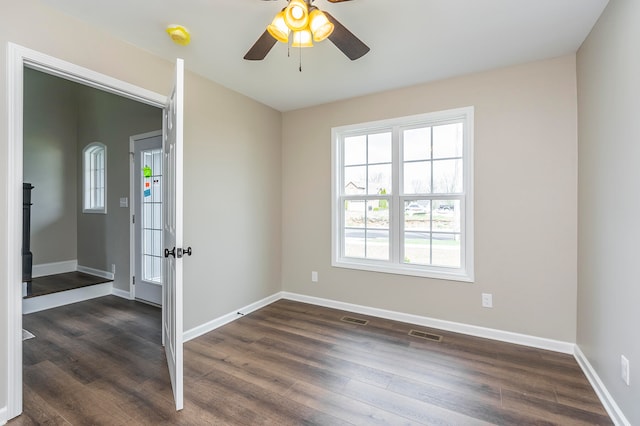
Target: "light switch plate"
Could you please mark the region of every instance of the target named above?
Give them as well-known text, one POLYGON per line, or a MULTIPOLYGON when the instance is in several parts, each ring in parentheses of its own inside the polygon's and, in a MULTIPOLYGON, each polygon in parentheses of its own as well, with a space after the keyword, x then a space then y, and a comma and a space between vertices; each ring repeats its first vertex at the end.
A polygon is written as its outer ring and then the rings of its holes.
POLYGON ((128 198, 126 197, 121 197, 119 201, 120 207, 124 208, 128 207, 128 198))

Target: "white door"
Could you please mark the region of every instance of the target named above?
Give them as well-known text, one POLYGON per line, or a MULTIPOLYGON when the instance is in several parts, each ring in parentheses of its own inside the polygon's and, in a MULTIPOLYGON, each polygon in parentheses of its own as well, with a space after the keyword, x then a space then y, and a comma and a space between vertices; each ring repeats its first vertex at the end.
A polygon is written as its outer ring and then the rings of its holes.
POLYGON ((164 246, 163 241, 162 201, 163 193, 163 168, 162 131, 157 131, 132 137, 133 142, 134 164, 133 201, 135 205, 134 227, 135 243, 135 252, 134 294, 135 299, 162 306, 163 267, 162 263, 164 246))
POLYGON ((165 180, 164 191, 163 231, 164 245, 164 283, 162 295, 162 334, 170 376, 173 388, 176 410, 183 409, 183 290, 182 285, 183 263, 183 91, 184 65, 182 59, 177 59, 174 86, 166 104, 163 123, 164 143, 163 175, 165 180))

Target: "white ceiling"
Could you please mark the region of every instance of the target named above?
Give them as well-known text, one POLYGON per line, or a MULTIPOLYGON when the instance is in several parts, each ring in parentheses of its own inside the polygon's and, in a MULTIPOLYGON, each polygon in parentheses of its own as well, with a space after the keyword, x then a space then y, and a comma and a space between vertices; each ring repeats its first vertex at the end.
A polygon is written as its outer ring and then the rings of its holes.
POLYGON ((313 4, 330 13, 372 49, 366 56, 352 62, 327 39, 309 49, 292 49, 288 58, 286 44, 277 43, 264 61, 244 61, 243 56, 261 34, 277 12, 287 4, 286 0, 120 0, 98 1, 76 0, 40 0, 45 4, 105 30, 114 36, 169 60, 182 56, 188 69, 281 111, 285 111, 489 69, 568 54, 576 52, 607 4, 609 0, 357 0, 334 4, 324 0, 316 0, 313 4), (172 23, 184 25, 191 31, 192 43, 185 47, 174 45, 164 30, 172 23), (302 56, 302 73, 298 69, 300 52, 302 56))

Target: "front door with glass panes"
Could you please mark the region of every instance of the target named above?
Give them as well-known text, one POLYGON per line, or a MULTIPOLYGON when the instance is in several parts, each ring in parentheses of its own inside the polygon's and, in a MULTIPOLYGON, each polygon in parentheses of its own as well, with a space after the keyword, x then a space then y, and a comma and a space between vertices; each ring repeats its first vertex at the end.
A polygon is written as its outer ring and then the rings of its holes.
POLYGON ((134 137, 134 193, 135 213, 134 221, 135 235, 135 261, 134 294, 136 299, 158 305, 162 304, 163 267, 162 262, 163 235, 162 206, 162 173, 163 168, 162 159, 162 132, 158 131, 134 137))

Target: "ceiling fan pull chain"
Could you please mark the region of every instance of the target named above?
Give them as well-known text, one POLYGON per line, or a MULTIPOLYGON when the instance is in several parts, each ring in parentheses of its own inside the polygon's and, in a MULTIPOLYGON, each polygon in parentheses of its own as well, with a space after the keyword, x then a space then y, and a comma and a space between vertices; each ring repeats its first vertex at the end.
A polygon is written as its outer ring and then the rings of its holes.
POLYGON ((300 45, 299 50, 299 72, 302 72, 302 48, 300 45))

